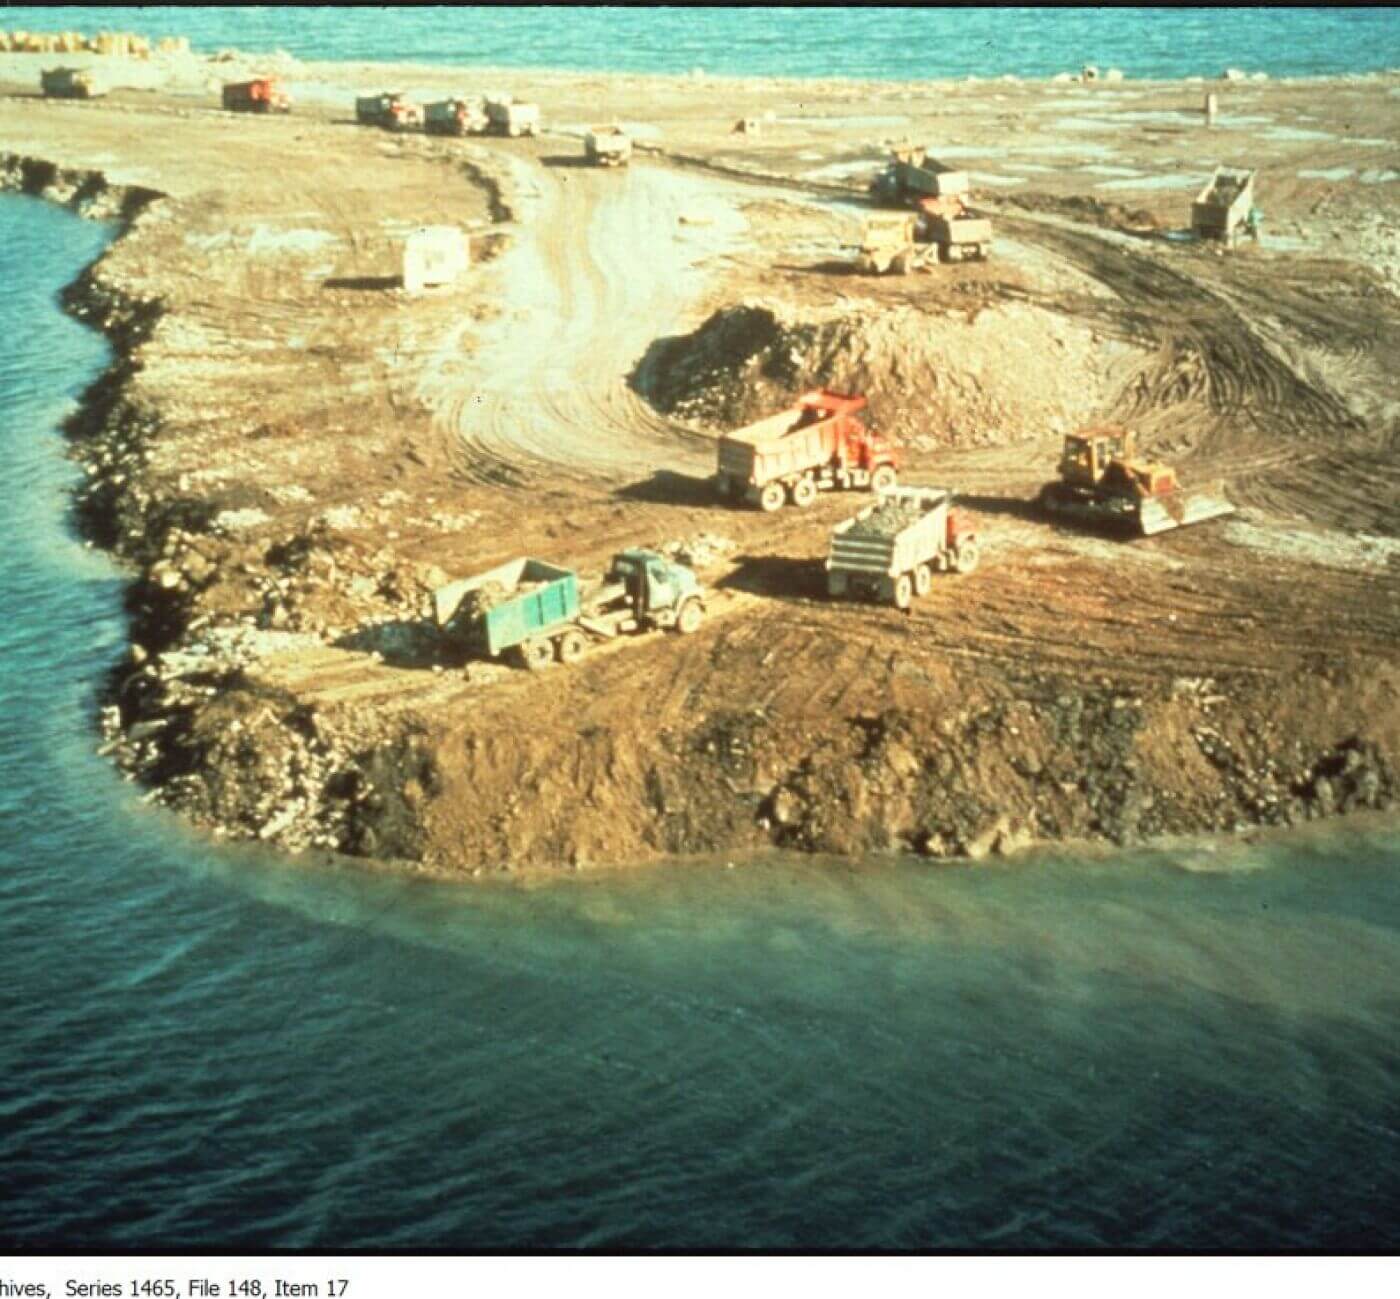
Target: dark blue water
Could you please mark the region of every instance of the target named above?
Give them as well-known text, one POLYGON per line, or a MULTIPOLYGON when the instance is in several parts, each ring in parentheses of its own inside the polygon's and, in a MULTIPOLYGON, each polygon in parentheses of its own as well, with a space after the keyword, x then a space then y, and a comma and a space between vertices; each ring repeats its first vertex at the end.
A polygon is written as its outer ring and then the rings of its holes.
POLYGON ((187 34, 198 51, 285 49, 302 59, 404 61, 465 66, 524 66, 652 72, 687 72, 698 65, 713 73, 782 76, 828 76, 902 80, 971 75, 1046 76, 1090 62, 1122 68, 1130 78, 1217 77, 1228 64, 1278 75, 1338 74, 1400 66, 1400 17, 1390 8, 905 8, 664 8, 428 7, 401 9, 273 6, 17 7, 2 11, 6 27, 31 30, 125 30, 152 36, 187 34))
POLYGON ((1273 1249, 1292 1245, 1385 1250, 1400 1246, 1400 845, 1392 834, 1350 831, 1288 849, 1160 852, 1133 859, 964 868, 787 860, 734 870, 697 864, 535 885, 447 888, 214 848, 152 810, 95 755, 90 715, 96 679, 123 649, 119 577, 65 532, 66 494, 76 474, 53 427, 106 356, 100 340, 58 312, 54 292, 103 246, 105 231, 30 199, 0 198, 8 286, 0 311, 0 1249, 522 1248, 1273 1249))

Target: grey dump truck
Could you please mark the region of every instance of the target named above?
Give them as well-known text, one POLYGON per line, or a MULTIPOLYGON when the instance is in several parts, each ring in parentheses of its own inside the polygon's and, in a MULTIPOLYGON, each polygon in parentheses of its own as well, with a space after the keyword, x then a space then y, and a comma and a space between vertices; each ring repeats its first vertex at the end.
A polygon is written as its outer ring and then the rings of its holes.
POLYGON ((605 576, 586 585, 575 571, 523 556, 479 575, 444 585, 433 594, 433 619, 443 635, 474 654, 494 658, 508 652, 521 666, 537 672, 555 660, 572 664, 583 655, 589 644, 655 628, 672 629, 687 635, 697 630, 705 618, 704 591, 692 570, 645 549, 628 549, 614 556, 605 576))
POLYGON ((877 502, 834 528, 826 564, 828 595, 833 598, 854 597, 891 603, 902 609, 910 607, 913 597, 928 594, 934 571, 973 572, 980 558, 977 535, 951 506, 952 492, 940 488, 898 487, 879 492, 877 502))
POLYGON ((41 92, 48 97, 75 98, 92 98, 107 94, 107 88, 97 73, 89 70, 67 67, 62 67, 41 71, 41 92))

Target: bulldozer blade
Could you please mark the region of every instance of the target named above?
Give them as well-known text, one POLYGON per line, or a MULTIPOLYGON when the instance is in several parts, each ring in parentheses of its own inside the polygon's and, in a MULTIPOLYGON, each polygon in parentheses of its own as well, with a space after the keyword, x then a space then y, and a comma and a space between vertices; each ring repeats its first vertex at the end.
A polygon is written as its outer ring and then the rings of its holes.
POLYGON ((1183 526, 1188 526, 1235 513, 1235 508, 1224 496, 1220 484, 1178 491, 1165 495, 1146 499, 1141 504, 1139 512, 1140 530, 1144 536, 1151 536, 1183 526))

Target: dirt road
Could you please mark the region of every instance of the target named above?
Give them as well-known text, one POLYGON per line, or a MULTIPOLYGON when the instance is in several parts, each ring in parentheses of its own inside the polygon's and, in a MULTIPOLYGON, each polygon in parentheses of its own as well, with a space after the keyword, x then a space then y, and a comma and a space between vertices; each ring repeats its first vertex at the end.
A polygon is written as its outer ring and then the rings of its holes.
POLYGON ((576 154, 546 154, 538 160, 515 160, 515 190, 523 199, 518 237, 491 277, 501 314, 459 373, 425 372, 418 395, 461 440, 461 465, 470 477, 487 484, 526 484, 542 474, 633 479, 640 471, 668 467, 704 470, 709 459, 708 440, 645 405, 627 385, 627 376, 653 340, 694 323, 689 312, 704 288, 702 266, 742 234, 743 220, 722 188, 698 186, 674 172, 644 163, 616 171, 578 166, 576 154))

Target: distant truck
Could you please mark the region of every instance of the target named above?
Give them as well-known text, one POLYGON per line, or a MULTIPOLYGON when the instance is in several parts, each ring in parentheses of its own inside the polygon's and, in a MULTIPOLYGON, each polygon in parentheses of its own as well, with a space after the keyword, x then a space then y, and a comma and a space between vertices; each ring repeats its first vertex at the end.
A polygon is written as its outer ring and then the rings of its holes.
POLYGON ((973 216, 967 205, 970 195, 970 181, 967 173, 950 169, 928 158, 926 150, 919 146, 907 145, 892 149, 890 161, 871 183, 870 192, 875 202, 898 207, 912 207, 919 213, 916 242, 936 245, 941 261, 953 262, 971 259, 984 260, 991 254, 992 228, 989 218, 973 216))
POLYGON ((990 220, 969 216, 959 200, 924 200, 917 215, 885 213, 870 214, 864 220, 861 243, 856 248, 855 268, 865 274, 905 274, 913 270, 925 268, 936 261, 951 262, 969 259, 985 260, 989 256, 992 241, 990 220))
POLYGON ((41 71, 41 92, 48 97, 77 98, 92 98, 107 94, 107 87, 95 72, 67 66, 41 71))
POLYGON ((461 136, 482 134, 487 130, 488 123, 483 100, 457 97, 431 103, 425 105, 424 118, 425 131, 432 134, 461 136))
POLYGON ((628 165, 632 154, 632 140, 618 125, 592 127, 584 134, 585 158, 594 165, 609 166, 628 165))
POLYGON ((1245 221, 1253 205, 1255 170, 1222 167, 1216 168, 1212 176, 1193 202, 1191 212, 1191 228, 1198 237, 1233 243, 1240 227, 1245 221))
POLYGON ((538 104, 515 101, 510 95, 487 99, 485 107, 489 125, 489 130, 493 133, 512 137, 537 135, 540 127, 540 115, 538 104))
POLYGON ((871 181, 870 192, 875 201, 894 206, 913 206, 922 198, 941 198, 966 195, 971 187, 967 173, 950 169, 928 158, 926 150, 921 146, 905 145, 892 149, 890 159, 882 171, 871 181))
POLYGON ((940 261, 951 262, 973 259, 985 260, 989 257, 992 244, 992 225, 989 219, 972 216, 959 200, 955 200, 960 210, 955 212, 928 211, 929 202, 922 203, 924 236, 937 248, 940 261))
POLYGON ((277 80, 270 78, 261 78, 243 82, 224 84, 222 88, 222 105, 225 110, 260 113, 278 112, 287 113, 291 108, 291 99, 277 80))
POLYGON ((877 502, 834 528, 826 566, 828 595, 833 598, 856 597, 892 603, 901 610, 909 607, 914 597, 929 593, 933 571, 973 572, 979 560, 977 535, 951 506, 952 493, 946 489, 903 487, 880 492, 877 502))
POLYGON ((440 587, 433 595, 433 615, 440 632, 473 653, 493 658, 507 652, 523 667, 538 672, 556 659, 566 664, 579 660, 590 643, 655 628, 672 628, 685 635, 695 632, 705 619, 704 591, 692 570, 645 549, 628 549, 614 556, 604 578, 585 587, 575 571, 528 557, 518 558, 487 572, 440 587))
POLYGON ((803 509, 813 503, 819 490, 838 488, 886 489, 896 484, 900 457, 898 445, 866 427, 858 414, 866 405, 865 397, 817 389, 802 394, 791 407, 719 438, 715 487, 722 497, 744 500, 770 513, 788 501, 803 509))
POLYGON ((362 124, 379 126, 390 130, 404 131, 423 127, 424 119, 423 110, 421 106, 406 99, 403 95, 396 92, 385 92, 377 95, 356 97, 356 118, 362 124))

